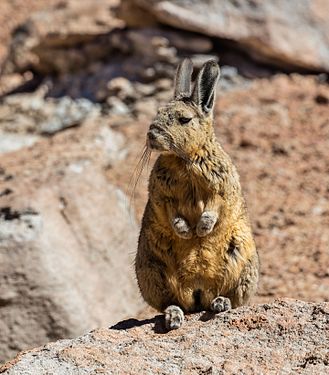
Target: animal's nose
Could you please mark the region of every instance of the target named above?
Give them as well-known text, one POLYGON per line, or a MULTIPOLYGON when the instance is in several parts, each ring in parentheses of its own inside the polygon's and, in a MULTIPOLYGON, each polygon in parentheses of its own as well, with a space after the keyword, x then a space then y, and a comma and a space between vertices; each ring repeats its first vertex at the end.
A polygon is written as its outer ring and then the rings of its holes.
POLYGON ((161 129, 156 125, 155 124, 151 124, 149 128, 149 130, 147 134, 149 139, 151 140, 155 140, 160 133, 161 133, 161 129))
POLYGON ((149 130, 147 134, 148 138, 151 140, 155 140, 156 138, 156 134, 153 132, 155 131, 149 130))

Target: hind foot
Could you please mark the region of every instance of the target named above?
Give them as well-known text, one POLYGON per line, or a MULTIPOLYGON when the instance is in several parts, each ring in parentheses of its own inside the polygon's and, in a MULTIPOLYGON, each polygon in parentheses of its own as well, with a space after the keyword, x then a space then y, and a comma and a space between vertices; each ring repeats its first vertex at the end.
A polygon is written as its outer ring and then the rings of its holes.
POLYGON ((211 304, 211 310, 216 313, 220 313, 231 309, 232 308, 230 299, 225 297, 219 296, 214 299, 211 304))
POLYGON ((175 305, 170 305, 172 306, 167 307, 164 313, 165 313, 165 321, 166 329, 169 330, 177 329, 181 327, 184 321, 184 314, 181 308, 175 305))

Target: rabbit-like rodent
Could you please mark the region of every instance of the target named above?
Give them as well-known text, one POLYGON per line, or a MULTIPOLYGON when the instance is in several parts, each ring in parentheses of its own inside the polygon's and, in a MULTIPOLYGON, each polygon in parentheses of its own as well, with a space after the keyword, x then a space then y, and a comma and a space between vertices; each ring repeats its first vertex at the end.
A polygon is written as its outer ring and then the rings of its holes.
POLYGON ((237 171, 230 158, 223 150, 215 138, 213 126, 213 110, 216 86, 220 73, 218 64, 212 60, 205 63, 198 74, 193 91, 191 89, 191 78, 193 67, 191 60, 186 59, 179 65, 176 76, 174 99, 159 110, 147 133, 147 144, 149 148, 161 152, 151 172, 149 183, 149 196, 143 217, 135 263, 137 279, 141 293, 146 302, 156 309, 165 313, 166 325, 169 330, 180 327, 184 319, 184 313, 205 310, 220 312, 245 304, 255 292, 257 288, 259 263, 244 199, 242 195, 237 171))

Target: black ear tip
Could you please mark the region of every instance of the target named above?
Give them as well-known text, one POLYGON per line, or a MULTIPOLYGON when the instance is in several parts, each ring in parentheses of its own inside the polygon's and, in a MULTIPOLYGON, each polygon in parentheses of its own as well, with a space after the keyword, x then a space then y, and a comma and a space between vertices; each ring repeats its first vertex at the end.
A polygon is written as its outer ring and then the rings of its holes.
POLYGON ((211 59, 209 60, 205 63, 213 66, 218 66, 218 64, 217 60, 213 59, 211 59))
POLYGON ((205 67, 211 74, 216 75, 220 73, 220 68, 218 62, 214 59, 210 60, 209 60, 205 63, 205 67))

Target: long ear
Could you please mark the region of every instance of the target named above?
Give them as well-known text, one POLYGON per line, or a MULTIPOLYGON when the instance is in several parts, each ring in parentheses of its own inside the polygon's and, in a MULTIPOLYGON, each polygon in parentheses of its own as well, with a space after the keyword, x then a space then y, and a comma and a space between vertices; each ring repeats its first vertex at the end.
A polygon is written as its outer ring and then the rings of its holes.
POLYGON ((192 97, 193 102, 199 106, 205 114, 209 114, 212 111, 214 104, 216 85, 220 75, 220 70, 218 65, 215 60, 208 60, 202 67, 198 74, 193 92, 192 97))
POLYGON ((191 77, 193 70, 193 65, 192 61, 188 58, 185 58, 179 65, 177 69, 175 80, 175 84, 174 97, 176 99, 183 96, 188 97, 190 97, 191 93, 191 77))

